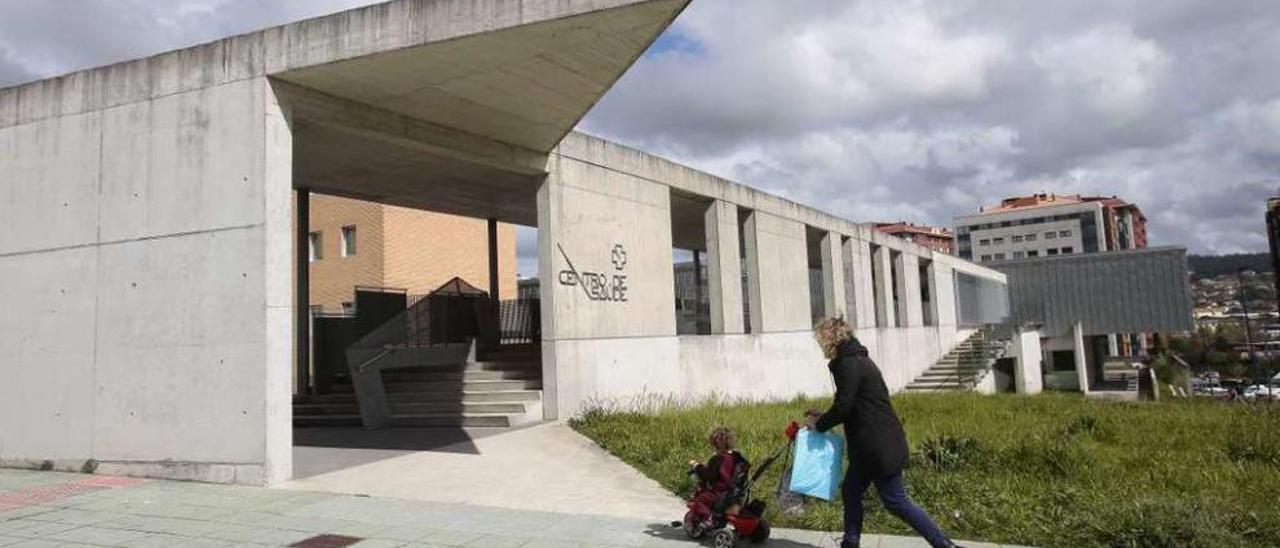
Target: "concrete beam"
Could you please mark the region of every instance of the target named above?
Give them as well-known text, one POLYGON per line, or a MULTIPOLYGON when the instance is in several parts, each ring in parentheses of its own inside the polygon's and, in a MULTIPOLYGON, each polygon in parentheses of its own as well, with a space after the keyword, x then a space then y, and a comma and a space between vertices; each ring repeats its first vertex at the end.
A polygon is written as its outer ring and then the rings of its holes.
POLYGON ((271 83, 277 93, 287 105, 300 136, 305 137, 308 126, 316 125, 338 130, 344 133, 393 146, 414 150, 525 175, 544 174, 546 169, 547 154, 413 118, 365 104, 329 95, 277 79, 271 83))
POLYGON ((842 237, 839 233, 826 232, 822 238, 820 244, 823 280, 823 312, 825 317, 842 317, 846 315, 845 272, 842 259, 843 255, 842 237))
POLYGON ((710 302, 712 333, 736 334, 744 332, 742 277, 737 205, 717 199, 707 209, 705 215, 709 298, 710 302))

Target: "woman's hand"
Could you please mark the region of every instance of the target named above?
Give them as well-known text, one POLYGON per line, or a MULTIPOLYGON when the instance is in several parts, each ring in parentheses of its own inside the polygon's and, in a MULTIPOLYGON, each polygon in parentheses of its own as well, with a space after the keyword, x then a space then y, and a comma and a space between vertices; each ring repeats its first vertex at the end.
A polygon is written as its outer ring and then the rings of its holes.
POLYGON ((805 413, 805 426, 811 430, 816 428, 816 424, 821 415, 818 411, 810 410, 805 413))

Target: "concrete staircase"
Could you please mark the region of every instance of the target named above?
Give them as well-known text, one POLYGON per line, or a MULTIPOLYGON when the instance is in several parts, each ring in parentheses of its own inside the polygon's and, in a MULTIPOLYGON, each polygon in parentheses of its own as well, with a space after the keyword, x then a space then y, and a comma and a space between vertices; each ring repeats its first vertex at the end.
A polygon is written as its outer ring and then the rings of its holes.
POLYGON ((908 392, 927 392, 972 390, 985 375, 990 373, 991 365, 1003 355, 1004 345, 992 339, 987 330, 979 330, 955 347, 919 377, 905 387, 908 392))
MULTIPOLYGON (((441 366, 417 366, 384 371, 383 381, 391 409, 390 425, 394 427, 447 427, 468 426, 509 427, 542 420, 540 352, 537 347, 531 345, 502 349, 476 363, 441 366)), ((293 407, 293 423, 295 427, 361 427, 362 423, 353 387, 348 380, 334 383, 328 395, 295 395, 293 407)))

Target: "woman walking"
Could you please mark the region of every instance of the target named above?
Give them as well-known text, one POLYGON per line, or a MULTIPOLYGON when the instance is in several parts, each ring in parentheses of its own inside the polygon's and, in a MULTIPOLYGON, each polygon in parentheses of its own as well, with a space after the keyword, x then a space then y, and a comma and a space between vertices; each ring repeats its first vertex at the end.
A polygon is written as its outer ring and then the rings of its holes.
POLYGON ((841 548, 859 548, 863 521, 862 496, 872 483, 886 509, 912 527, 935 548, 957 548, 925 512, 909 499, 904 486, 903 471, 909 458, 907 442, 901 424, 892 407, 888 391, 878 367, 869 357, 867 350, 855 337, 845 321, 838 318, 829 318, 820 322, 815 329, 815 337, 829 363, 828 367, 834 378, 836 390, 833 405, 826 413, 811 412, 806 418, 809 426, 819 432, 826 432, 838 425, 844 424, 849 465, 842 488, 844 507, 845 530, 841 548))

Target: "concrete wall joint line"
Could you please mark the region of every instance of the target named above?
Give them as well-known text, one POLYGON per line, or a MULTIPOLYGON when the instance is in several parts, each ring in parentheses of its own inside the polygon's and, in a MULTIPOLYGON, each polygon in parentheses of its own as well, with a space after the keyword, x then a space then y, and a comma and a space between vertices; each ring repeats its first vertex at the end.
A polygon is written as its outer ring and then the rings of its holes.
POLYGON ((51 248, 4 253, 0 253, 0 258, 5 258, 26 256, 89 248, 93 247, 100 248, 106 246, 161 240, 206 234, 246 230, 262 227, 265 223, 255 223, 253 224, 239 225, 202 230, 188 231, 126 239, 62 246, 51 248))

